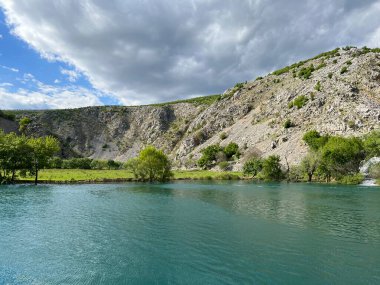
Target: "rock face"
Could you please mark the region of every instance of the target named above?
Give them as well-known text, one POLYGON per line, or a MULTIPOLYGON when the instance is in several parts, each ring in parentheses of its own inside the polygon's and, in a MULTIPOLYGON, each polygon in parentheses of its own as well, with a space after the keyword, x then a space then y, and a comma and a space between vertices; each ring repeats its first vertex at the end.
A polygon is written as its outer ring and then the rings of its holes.
POLYGON ((260 79, 242 84, 227 91, 211 104, 189 102, 154 106, 124 107, 92 107, 69 110, 57 110, 25 112, 17 116, 28 116, 31 120, 26 132, 31 135, 53 135, 59 138, 63 147, 63 156, 82 156, 100 159, 113 159, 123 161, 136 155, 140 149, 149 144, 161 148, 170 156, 177 167, 192 168, 200 155, 200 150, 209 145, 218 143, 225 145, 232 141, 238 144, 244 155, 236 162, 235 169, 239 169, 246 158, 254 152, 266 156, 274 154, 280 155, 283 163, 297 164, 308 151, 301 138, 307 130, 315 129, 324 134, 359 136, 379 127, 380 119, 380 53, 371 52, 361 49, 351 48, 311 59, 279 75, 272 74, 260 79), (307 67, 315 66, 308 80, 299 75, 302 69, 307 67), (292 101, 302 95, 306 101, 301 107, 293 106, 292 101), (288 128, 283 127, 286 120, 290 120, 292 126, 288 128), (227 134, 227 138, 221 140, 219 135, 223 132, 227 134))

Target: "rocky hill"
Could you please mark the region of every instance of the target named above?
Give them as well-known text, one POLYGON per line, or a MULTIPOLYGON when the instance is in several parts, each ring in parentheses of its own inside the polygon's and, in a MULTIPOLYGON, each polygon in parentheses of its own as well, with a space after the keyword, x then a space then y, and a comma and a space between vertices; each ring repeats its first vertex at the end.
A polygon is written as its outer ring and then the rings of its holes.
MULTIPOLYGON (((131 107, 114 106, 81 108, 68 110, 22 111, 16 112, 16 120, 26 116, 32 120, 26 127, 26 133, 30 135, 53 135, 59 138, 63 147, 63 156, 82 156, 100 159, 113 159, 123 161, 136 155, 141 148, 148 144, 164 149, 172 158, 176 166, 192 168, 200 155, 200 150, 209 145, 218 143, 225 145, 232 141, 238 143, 243 155, 233 168, 239 169, 246 158, 255 153, 265 156, 276 154, 280 155, 283 163, 297 164, 308 151, 301 137, 307 130, 316 129, 322 133, 359 136, 380 127, 380 49, 343 48, 334 50, 284 68, 262 78, 239 84, 223 93, 223 95, 156 105, 131 107)), ((3 118, 0 122, 0 128, 12 129, 12 124, 3 118)))

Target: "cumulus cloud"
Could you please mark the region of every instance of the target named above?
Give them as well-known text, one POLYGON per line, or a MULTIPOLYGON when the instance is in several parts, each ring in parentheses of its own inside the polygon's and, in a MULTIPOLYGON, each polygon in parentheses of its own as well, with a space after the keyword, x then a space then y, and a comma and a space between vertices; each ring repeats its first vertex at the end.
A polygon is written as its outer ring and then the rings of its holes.
POLYGON ((75 86, 68 86, 58 87, 45 84, 39 81, 31 74, 24 74, 22 78, 20 79, 21 83, 25 85, 25 88, 18 88, 16 91, 12 90, 13 84, 9 83, 4 83, 0 84, 0 105, 2 109, 53 109, 72 108, 88 106, 102 105, 102 104, 99 98, 103 95, 98 92, 81 87, 75 86))
POLYGON ((68 77, 68 80, 71 82, 76 82, 79 77, 80 77, 80 73, 74 70, 72 70, 61 68, 60 70, 61 74, 62 74, 68 77))
POLYGON ((66 62, 85 75, 96 89, 111 93, 123 104, 156 102, 197 95, 204 95, 222 91, 236 82, 252 79, 289 63, 344 45, 379 45, 380 5, 378 0, 303 1, 299 0, 223 0, 183 0, 132 1, 112 0, 74 0, 58 1, 36 0, 0 0, 9 25, 14 33, 49 60, 57 60, 66 62))

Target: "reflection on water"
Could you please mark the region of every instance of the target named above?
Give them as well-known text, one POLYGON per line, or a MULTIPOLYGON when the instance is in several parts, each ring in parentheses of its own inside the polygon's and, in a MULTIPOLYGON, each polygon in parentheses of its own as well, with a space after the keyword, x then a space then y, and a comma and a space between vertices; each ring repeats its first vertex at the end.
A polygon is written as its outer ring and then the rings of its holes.
POLYGON ((351 187, 305 184, 256 184, 241 182, 182 182, 169 184, 146 184, 31 186, 0 186, 0 284, 93 284, 166 284, 170 283, 227 284, 380 284, 380 188, 351 187))

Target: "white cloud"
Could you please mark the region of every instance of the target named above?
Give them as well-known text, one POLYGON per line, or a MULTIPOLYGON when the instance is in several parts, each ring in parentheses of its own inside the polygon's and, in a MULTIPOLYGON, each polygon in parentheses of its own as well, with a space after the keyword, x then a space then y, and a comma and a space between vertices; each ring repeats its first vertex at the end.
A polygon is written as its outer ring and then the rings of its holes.
POLYGON ((61 74, 62 74, 68 77, 68 80, 71 82, 76 82, 79 77, 80 77, 80 73, 74 70, 72 70, 61 68, 60 70, 61 74))
POLYGON ((13 67, 3 66, 5 65, 0 65, 1 68, 14 72, 17 72, 15 73, 19 72, 19 69, 13 67))
MULTIPOLYGON (((179 97, 220 92, 237 82, 250 79, 292 62, 339 46, 352 45, 379 45, 380 5, 378 0, 301 1, 265 0, 227 0, 223 1, 211 0, 159 0, 155 1, 85 0, 50 1, 44 0, 0 0, 8 22, 15 34, 48 59, 64 61, 86 76, 95 88, 112 94, 125 104, 171 100, 179 97)), ((73 82, 77 77, 66 74, 73 82)))
POLYGON ((73 108, 89 106, 103 105, 99 98, 104 95, 82 87, 72 86, 57 87, 45 84, 39 81, 31 74, 24 74, 22 81, 23 84, 28 84, 34 87, 32 92, 30 88, 20 88, 15 91, 9 89, 14 86, 10 83, 0 83, 0 105, 2 109, 52 109, 73 108))
POLYGON ((0 35, 0 39, 3 39, 3 35, 1 33, 0 35))

